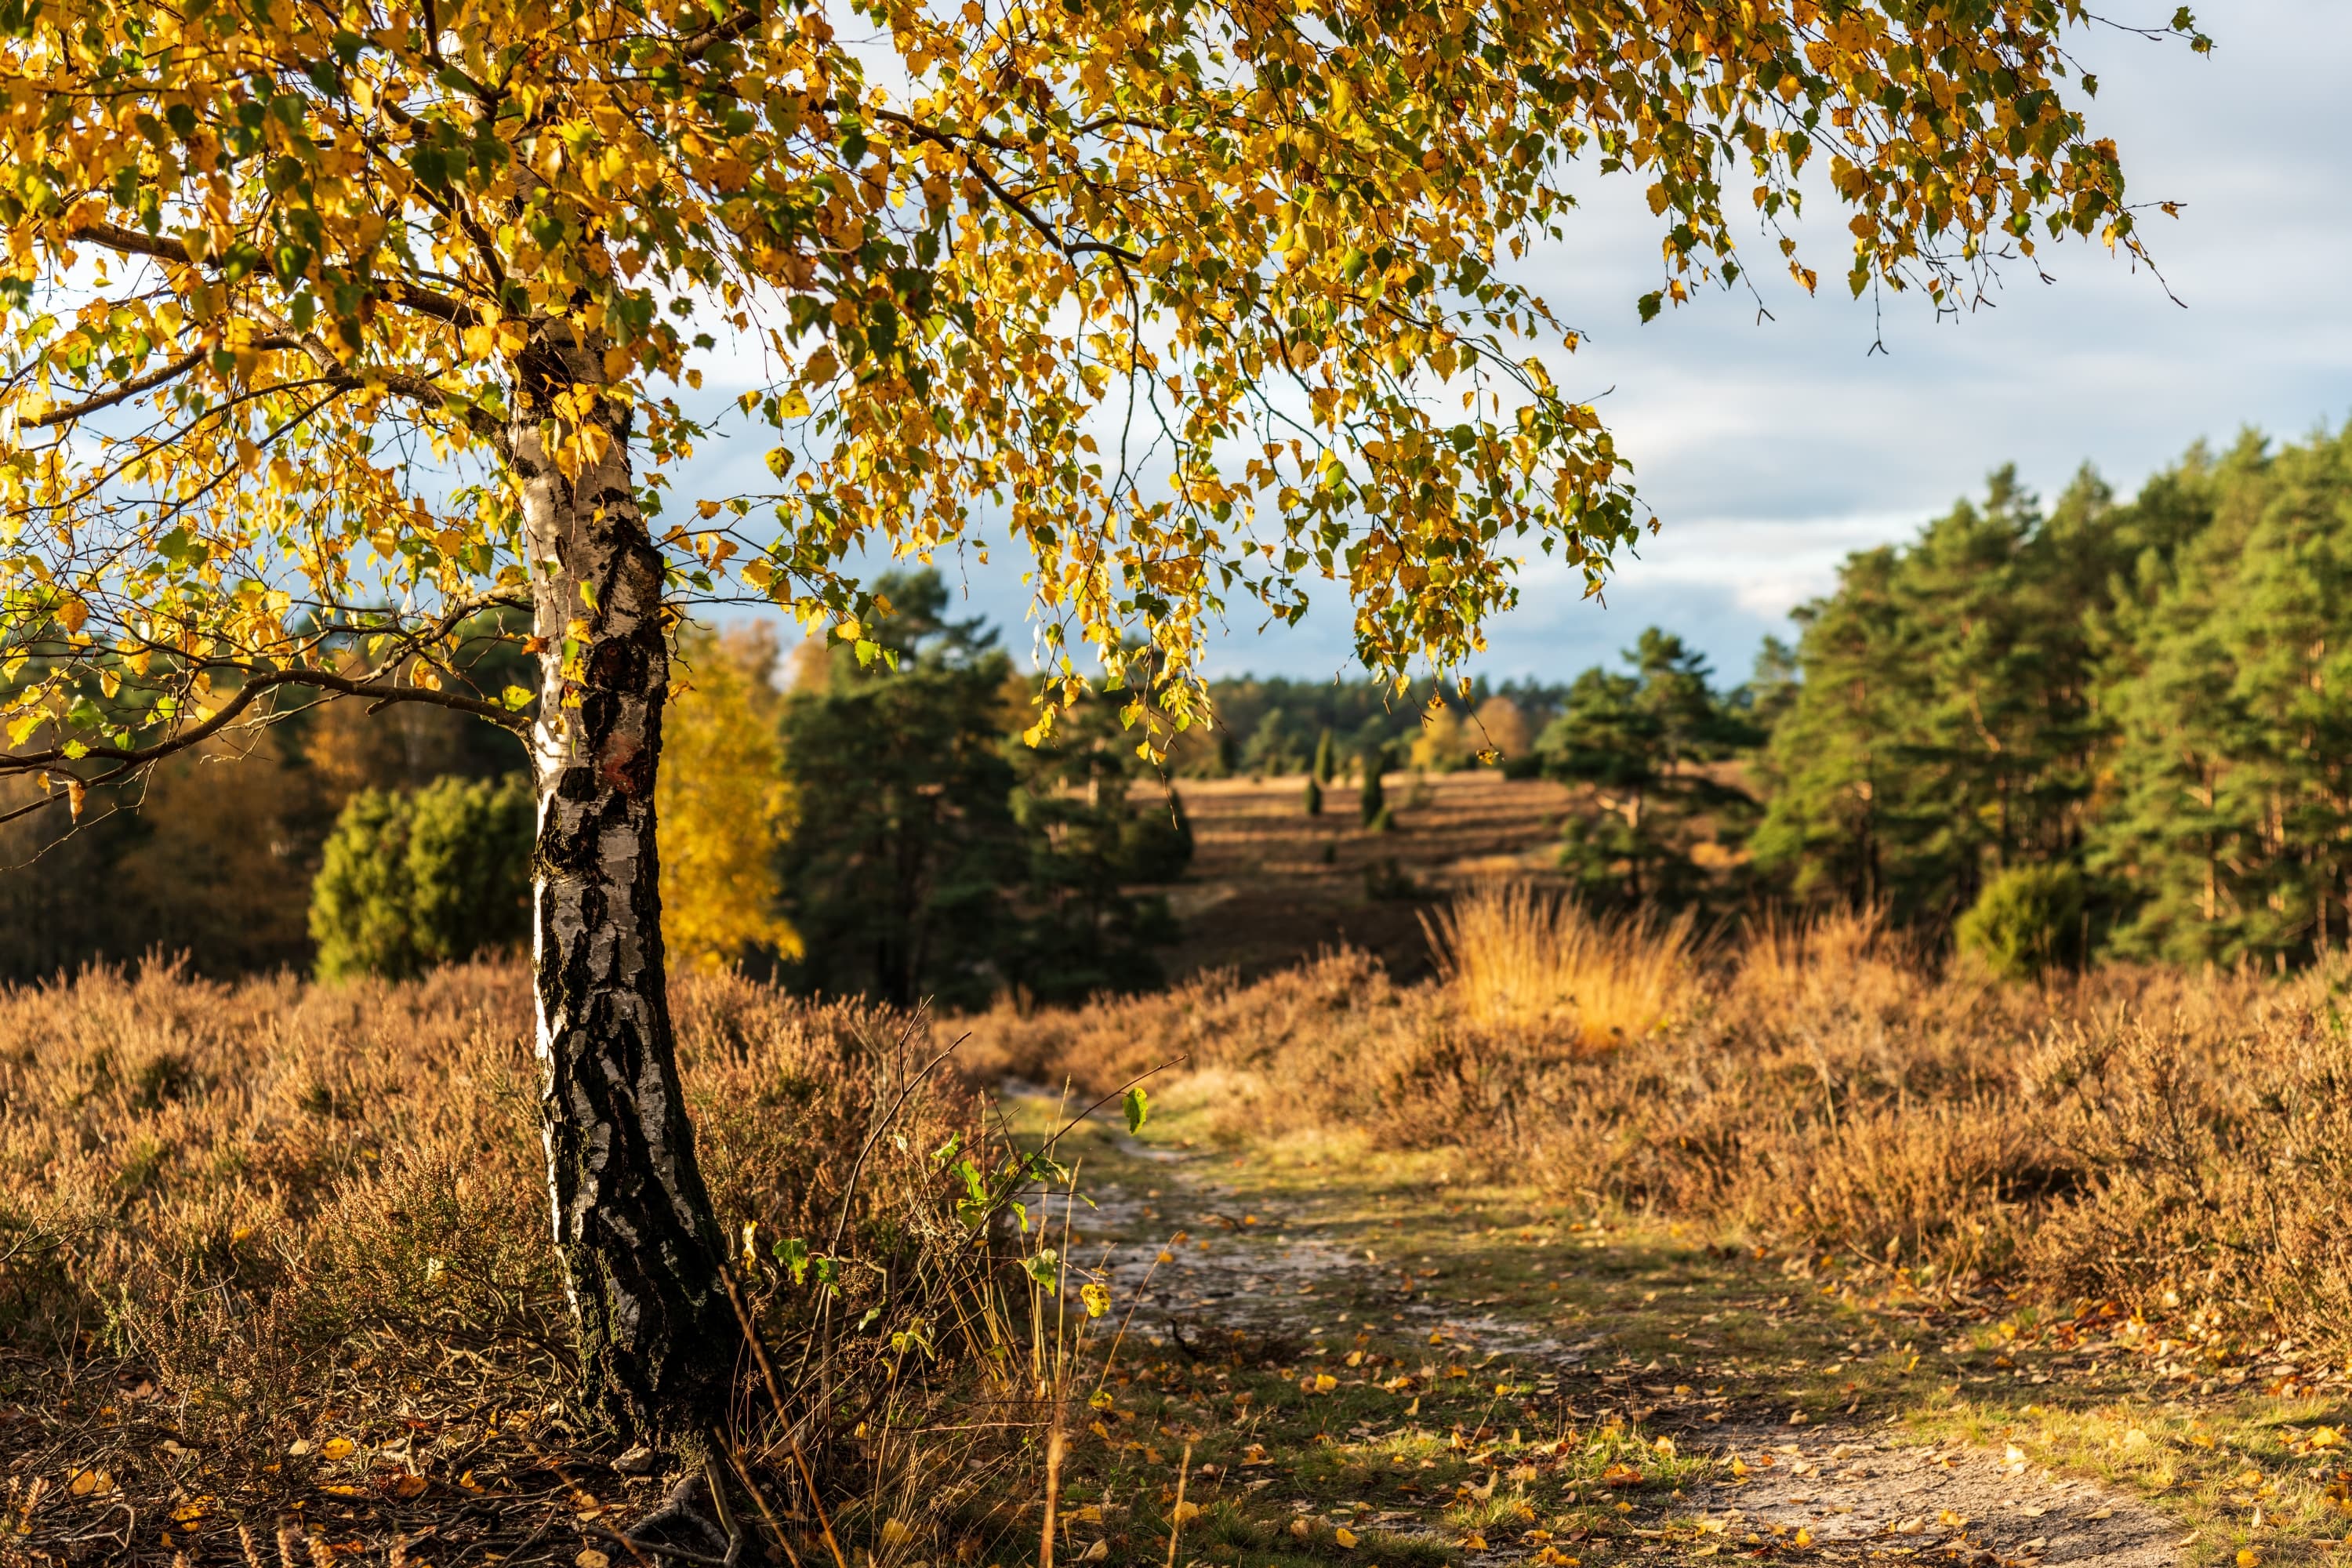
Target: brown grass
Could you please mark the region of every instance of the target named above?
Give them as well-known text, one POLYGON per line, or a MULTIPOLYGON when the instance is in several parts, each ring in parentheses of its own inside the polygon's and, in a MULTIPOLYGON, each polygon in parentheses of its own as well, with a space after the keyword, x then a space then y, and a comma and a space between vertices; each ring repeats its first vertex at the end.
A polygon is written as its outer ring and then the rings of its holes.
MULTIPOLYGON (((545 1537, 550 1506, 572 1533, 581 1473, 614 1506, 594 1421, 571 1413, 570 1326, 549 1243, 526 976, 514 966, 454 967, 416 984, 206 983, 163 967, 134 976, 102 969, 47 987, 0 989, 0 1427, 15 1475, 50 1478, 29 1528, 34 1547, 136 1518, 142 1553, 210 1526, 182 1520, 200 1462, 205 1514, 264 1521, 348 1478, 362 1535, 440 1530, 442 1541, 571 1561, 582 1544, 545 1537), (358 1453, 320 1470, 331 1438, 358 1453), (72 1476, 99 1478, 87 1496, 64 1489, 72 1476)), ((904 1018, 867 1007, 808 1005, 730 975, 693 975, 673 984, 684 1076, 714 1201, 803 1446, 833 1485, 832 1523, 887 1564, 938 1529, 1003 1530, 1031 1484, 1027 1434, 1047 1417, 1058 1380, 1030 1366, 1039 1299, 1017 1256, 1037 1244, 960 1216, 965 1156, 986 1185, 1010 1194, 1021 1162, 950 1068, 909 1088, 929 1054, 904 1018), (838 1292, 794 1283, 770 1249, 788 1237, 824 1253, 842 1226, 838 1292)), ((780 1423, 746 1356, 735 1435, 791 1530, 814 1529, 780 1423)))
MULTIPOLYGON (((889 1568, 955 1541, 997 1559, 1042 1482, 1043 1432, 1066 1405, 1074 1347, 1048 1326, 1065 1279, 1036 1293, 1008 1254, 1037 1240, 975 1236, 955 1212, 962 1151, 992 1184, 1021 1158, 981 1116, 976 1087, 1008 1070, 1104 1092, 1175 1058, 1164 1100, 1203 1103, 1235 1138, 1309 1130, 1534 1183, 1565 1205, 1682 1217, 1759 1242, 1834 1251, 1930 1287, 2107 1299, 2208 1331, 2278 1333, 2352 1349, 2352 1048, 2336 971, 2284 979, 2116 969, 2033 990, 1940 973, 1869 919, 1759 926, 1702 950, 1684 926, 1598 924, 1532 896, 1489 892, 1440 922, 1451 978, 1409 985, 1349 949, 1252 984, 1210 976, 1167 994, 1026 1016, 1008 1009, 976 1019, 961 1077, 900 1098, 929 1047, 885 1012, 802 1004, 730 975, 681 978, 675 991, 685 1075, 716 1200, 760 1322, 822 1473, 835 1529, 889 1568), (847 1208, 842 1297, 793 1285, 766 1250, 787 1236, 821 1243, 847 1208)), ((0 1436, 22 1475, 60 1478, 38 1507, 8 1491, 36 1545, 113 1530, 127 1498, 149 1555, 202 1537, 192 1562, 239 1560, 193 1509, 262 1522, 322 1492, 320 1442, 354 1438, 348 1531, 380 1542, 422 1530, 516 1564, 574 1561, 589 1427, 564 1415, 569 1332, 546 1242, 525 977, 478 965, 409 984, 204 984, 167 969, 0 991, 0 1436), (54 1488, 102 1470, 88 1496, 54 1488)), ((803 1562, 829 1560, 755 1382, 747 1377, 737 1432, 803 1562)), ((647 1500, 600 1469, 598 1509, 647 1500)))
MULTIPOLYGON (((137 1358, 184 1397, 190 1431, 226 1439, 346 1370, 394 1373, 454 1349, 473 1352, 512 1396, 543 1399, 562 1387, 566 1321, 547 1237, 525 976, 509 967, 454 968, 415 985, 312 986, 280 978, 225 986, 160 970, 134 978, 98 970, 63 985, 0 992, 0 1037, 17 1043, 0 1061, 0 1218, 12 1242, 5 1304, 25 1334, 79 1334, 113 1354, 137 1358)), ((730 1235, 751 1221, 769 1237, 829 1232, 841 1180, 887 1077, 892 1020, 849 1008, 805 1009, 741 981, 696 979, 677 985, 680 1023, 705 1166, 730 1235)), ((945 1133, 936 1100, 918 1109, 917 1138, 945 1133)))
POLYGON ((2111 969, 2039 990, 1935 972, 1867 917, 1757 927, 1698 959, 1685 927, 1602 927, 1529 896, 1484 893, 1436 925, 1453 980, 1400 986, 1365 955, 1343 950, 1253 985, 1211 976, 1163 995, 1027 1018, 1002 1011, 976 1023, 986 1050, 1010 1070, 1103 1091, 1168 1059, 1185 1058, 1162 1089, 1207 1100, 1229 1133, 1311 1126, 1392 1149, 1453 1149, 1475 1167, 1528 1177, 1569 1203, 1697 1220, 1769 1243, 1831 1249, 1956 1289, 2020 1286, 2352 1347, 2352 1037, 2338 1009, 2339 973, 2286 978, 2111 969))

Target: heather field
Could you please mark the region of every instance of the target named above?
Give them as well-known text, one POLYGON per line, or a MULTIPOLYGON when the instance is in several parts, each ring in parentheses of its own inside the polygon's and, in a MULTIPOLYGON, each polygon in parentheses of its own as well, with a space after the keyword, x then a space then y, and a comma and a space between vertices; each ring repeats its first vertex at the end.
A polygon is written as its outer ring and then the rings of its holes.
MULTIPOLYGON (((753 1549, 796 1562, 1014 1563, 1036 1559, 1420 1565, 1747 1556, 2220 1563, 2325 1560, 2350 1534, 2352 1055, 2336 980, 2105 970, 2034 989, 1942 973, 1864 919, 1701 934, 1688 923, 1594 921, 1538 891, 1493 884, 1430 911, 1427 977, 1407 981, 1349 948, 1252 980, 1209 973, 1155 996, 953 1018, 813 1005, 724 974, 676 984, 688 1086, 747 1330, 723 1459, 755 1509, 753 1549)), ((610 1563, 662 1493, 663 1455, 618 1452, 570 1407, 567 1315, 549 1247, 523 974, 485 963, 409 984, 204 983, 171 970, 100 972, 0 996, 0 1423, 10 1562, 610 1563)))

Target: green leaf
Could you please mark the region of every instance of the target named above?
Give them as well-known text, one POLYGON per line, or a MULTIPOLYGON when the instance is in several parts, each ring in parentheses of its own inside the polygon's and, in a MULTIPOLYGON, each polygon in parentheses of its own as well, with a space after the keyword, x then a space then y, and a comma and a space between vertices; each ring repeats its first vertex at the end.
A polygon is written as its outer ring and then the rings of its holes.
POLYGON ((1046 1248, 1024 1260, 1024 1269, 1038 1285, 1052 1286, 1058 1277, 1059 1266, 1058 1255, 1054 1249, 1046 1248))
POLYGON ((804 1283, 811 1258, 810 1251, 804 1240, 795 1237, 778 1242, 772 1249, 773 1257, 788 1269, 795 1286, 804 1283))
POLYGON ((1123 1096, 1123 1107, 1129 1129, 1131 1134, 1139 1132, 1149 1116, 1149 1096, 1140 1086, 1129 1089, 1123 1096))

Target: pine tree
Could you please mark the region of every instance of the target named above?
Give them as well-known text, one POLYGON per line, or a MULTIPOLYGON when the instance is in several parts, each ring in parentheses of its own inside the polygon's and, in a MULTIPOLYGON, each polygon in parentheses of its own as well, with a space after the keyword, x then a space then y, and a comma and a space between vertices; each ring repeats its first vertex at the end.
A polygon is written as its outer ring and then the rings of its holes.
POLYGON ((1744 793, 1717 779, 1700 764, 1723 760, 1759 735, 1720 702, 1711 689, 1706 661, 1675 637, 1651 626, 1624 655, 1631 673, 1590 668, 1571 686, 1560 714, 1547 728, 1535 747, 1549 776, 1590 789, 1590 806, 1572 815, 1563 831, 1562 860, 1587 895, 1639 903, 1691 897, 1701 879, 1693 854, 1701 816, 1722 817, 1749 804, 1744 793))
POLYGON ((432 966, 520 942, 528 935, 530 903, 529 866, 534 822, 530 788, 520 774, 499 783, 447 776, 415 792, 362 791, 347 805, 326 847, 324 864, 313 886, 310 930, 318 945, 317 969, 323 980, 369 973, 397 979, 413 977, 432 966))
POLYGON ((1798 895, 1884 903, 1901 920, 1947 925, 1973 902, 1987 879, 2006 866, 2074 856, 2083 845, 2103 723, 2095 704, 2097 658, 2094 631, 2126 551, 2118 520, 2095 476, 2081 475, 2049 518, 2007 468, 1992 475, 1982 502, 1963 500, 1906 546, 1850 557, 1836 593, 1800 613, 1801 682, 1784 697, 1764 769, 1772 797, 1754 843, 1759 867, 1783 876, 1798 895))
POLYGON ((1317 784, 1328 786, 1335 775, 1336 768, 1334 735, 1331 728, 1327 725, 1319 732, 1313 759, 1312 778, 1317 784))
POLYGON ((1382 778, 1386 759, 1379 747, 1368 747, 1360 752, 1360 820, 1369 828, 1387 813, 1382 778))
POLYGON ((2339 713, 2352 676, 2352 432, 2274 454, 2252 436, 2217 461, 2200 453, 2151 488, 2135 594, 2115 618, 2108 697, 2117 720, 2114 799, 2095 837, 2094 859, 2131 905, 2115 942, 2122 952, 2180 962, 2299 961, 2344 942, 2351 731, 2339 713))
POLYGON ((2246 890, 2261 906, 2249 910, 2246 948, 2270 959, 2305 960, 2345 941, 2345 877, 2352 837, 2352 437, 2283 451, 2267 470, 2259 513, 2216 621, 2216 634, 2231 652, 2234 709, 2243 727, 2242 765, 2233 781, 2242 815, 2252 822, 2262 871, 2246 890))
POLYGON ((1919 700, 1918 683, 1893 589, 1899 555, 1890 547, 1849 555, 1833 595, 1798 608, 1801 686, 1779 724, 1759 770, 1768 785, 1767 807, 1750 844, 1759 868, 1781 877, 1798 898, 1874 906, 1888 896, 1888 820, 1902 816, 1898 787, 1904 780, 1896 729, 1900 717, 1919 700))
POLYGON ((1034 749, 1008 739, 1008 753, 1017 775, 1011 807, 1024 837, 1025 876, 1018 887, 1018 934, 1006 947, 1002 962, 1009 981, 1040 1002, 1075 1004, 1097 994, 1131 992, 1158 984, 1163 976, 1154 951, 1179 934, 1163 895, 1139 892, 1135 885, 1170 882, 1181 877, 1192 856, 1192 832, 1173 791, 1138 800, 1146 771, 1121 723, 1116 693, 1089 700, 1066 714, 1053 738, 1034 749))
POLYGON ((788 984, 826 994, 865 994, 904 1007, 929 995, 947 1006, 984 1005, 1002 984, 1002 959, 1014 922, 1009 894, 1024 878, 1024 838, 1010 805, 1016 775, 1003 742, 1018 727, 1004 696, 1011 663, 979 622, 947 620, 948 591, 934 572, 885 577, 878 585, 894 611, 871 635, 896 658, 860 659, 850 646, 831 648, 823 682, 788 693, 782 723, 784 773, 797 816, 781 856, 784 916, 803 941, 803 954, 782 970, 788 984))

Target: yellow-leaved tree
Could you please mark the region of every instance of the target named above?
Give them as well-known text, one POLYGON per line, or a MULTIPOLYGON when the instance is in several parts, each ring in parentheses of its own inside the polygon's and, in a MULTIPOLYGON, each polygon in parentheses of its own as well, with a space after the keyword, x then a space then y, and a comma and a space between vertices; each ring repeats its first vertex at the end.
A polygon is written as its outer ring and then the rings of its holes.
POLYGON ((773 680, 781 648, 772 627, 761 623, 720 632, 690 622, 678 633, 677 652, 686 678, 673 684, 664 721, 663 760, 656 788, 662 925, 665 945, 673 962, 719 969, 755 952, 798 957, 802 942, 779 910, 782 889, 776 847, 792 823, 791 793, 782 777, 778 726, 783 698, 773 680))
POLYGON ((680 1098, 663 973, 655 816, 670 637, 686 596, 750 590, 856 644, 874 608, 847 570, 857 551, 922 555, 990 530, 1028 556, 1054 670, 1042 722, 1097 658, 1117 685, 1143 649, 1159 732, 1198 722, 1201 628, 1232 600, 1296 617, 1315 581, 1338 583, 1368 667, 1454 666, 1510 595, 1516 553, 1538 544, 1599 577, 1640 521, 1608 432, 1554 381, 1574 342, 1512 265, 1569 222, 1579 166, 1644 184, 1664 248, 1648 312, 1703 282, 1750 279, 1741 230, 1807 289, 1816 279, 1779 231, 1816 167, 1852 221, 1851 287, 1897 286, 1964 305, 2000 258, 2071 233, 2138 250, 2116 149, 2087 130, 2067 50, 2084 0, 7 0, 0 5, 0 669, 6 771, 40 775, 56 811, 129 783, 160 757, 320 700, 439 704, 527 732, 539 791, 534 954, 553 1239, 576 1313, 583 1389, 620 1429, 691 1433, 710 1420, 737 1355, 719 1236, 680 1098), (706 433, 696 352, 722 341, 751 381, 730 415, 771 434, 764 490, 666 496, 706 433), (479 688, 472 654, 519 611, 538 681, 479 688))

